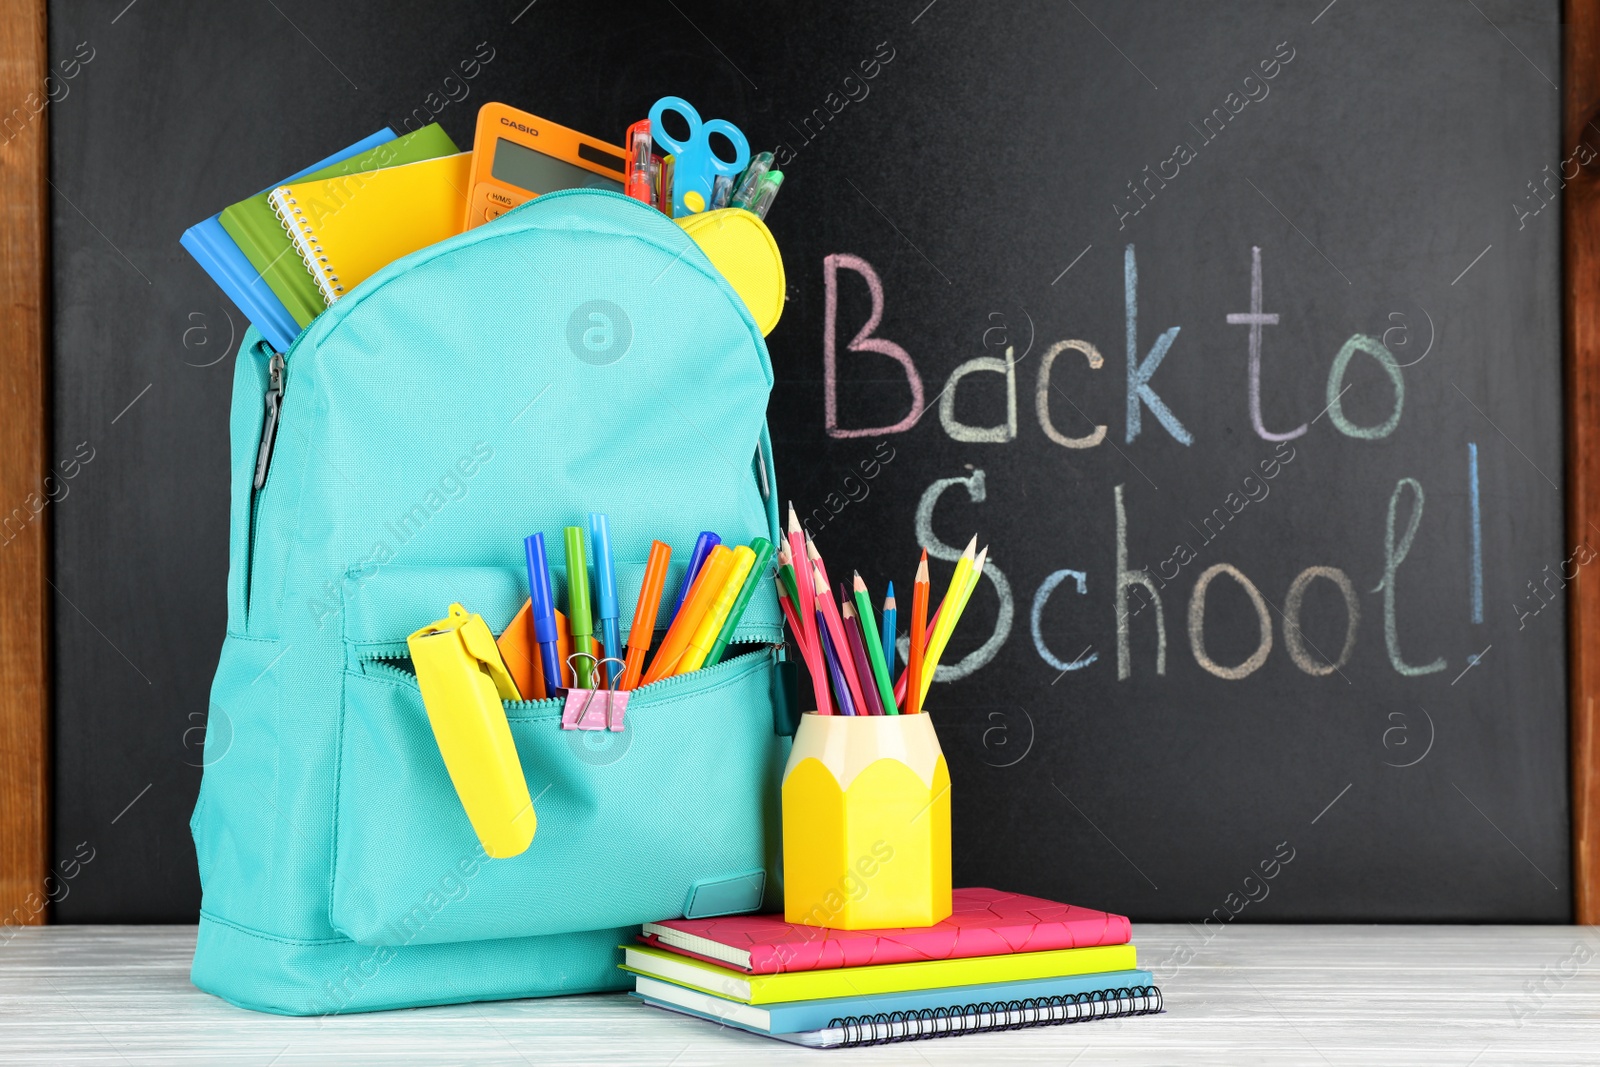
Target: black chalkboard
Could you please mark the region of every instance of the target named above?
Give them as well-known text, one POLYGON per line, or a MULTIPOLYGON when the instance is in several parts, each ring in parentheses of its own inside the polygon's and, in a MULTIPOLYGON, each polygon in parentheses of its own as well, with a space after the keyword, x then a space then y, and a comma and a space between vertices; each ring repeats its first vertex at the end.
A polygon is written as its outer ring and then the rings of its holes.
POLYGON ((516 0, 486 5, 112 3, 51 6, 50 58, 92 54, 47 112, 53 136, 54 456, 90 455, 50 507, 55 559, 55 853, 96 850, 55 911, 65 921, 192 920, 200 898, 186 822, 196 794, 211 672, 224 629, 229 378, 242 320, 176 242, 188 224, 375 129, 435 117, 465 146, 479 104, 500 99, 609 138, 669 92, 741 124, 757 147, 778 146, 787 182, 770 219, 788 268, 788 310, 770 341, 779 378, 770 410, 780 478, 832 563, 908 592, 919 541, 929 544, 941 588, 951 552, 977 531, 993 562, 946 660, 963 674, 930 697, 954 778, 956 883, 1000 886, 1158 919, 1198 920, 1196 947, 1230 920, 1566 921, 1570 916, 1563 584, 1593 553, 1562 543, 1558 178, 1573 147, 1557 143, 1559 5, 1553 1, 1136 3, 612 4, 516 0), (460 62, 494 53, 466 80, 460 62))

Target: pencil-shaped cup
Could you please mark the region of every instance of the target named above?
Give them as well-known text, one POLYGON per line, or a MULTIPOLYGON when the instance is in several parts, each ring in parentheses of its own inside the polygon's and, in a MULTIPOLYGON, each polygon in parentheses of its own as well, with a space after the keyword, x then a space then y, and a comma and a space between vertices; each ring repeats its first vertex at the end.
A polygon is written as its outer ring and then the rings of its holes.
POLYGON ((801 717, 782 784, 785 917, 787 922, 849 930, 930 926, 952 915, 950 778, 930 716, 852 716, 806 714, 801 717))

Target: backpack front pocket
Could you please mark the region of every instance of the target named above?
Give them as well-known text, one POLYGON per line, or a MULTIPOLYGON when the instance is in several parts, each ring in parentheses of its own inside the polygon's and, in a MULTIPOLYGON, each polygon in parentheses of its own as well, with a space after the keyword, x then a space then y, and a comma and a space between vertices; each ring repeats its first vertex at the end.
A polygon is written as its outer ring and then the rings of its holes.
POLYGON ((395 653, 354 655, 344 669, 330 922, 360 944, 400 946, 529 936, 623 926, 689 913, 694 898, 718 900, 720 911, 757 911, 767 890, 767 871, 776 871, 779 785, 789 743, 774 733, 771 697, 776 656, 770 645, 744 645, 720 664, 633 691, 621 732, 561 729, 561 701, 506 702, 504 707, 539 823, 532 844, 517 857, 495 860, 483 854, 435 742, 415 677, 395 653))

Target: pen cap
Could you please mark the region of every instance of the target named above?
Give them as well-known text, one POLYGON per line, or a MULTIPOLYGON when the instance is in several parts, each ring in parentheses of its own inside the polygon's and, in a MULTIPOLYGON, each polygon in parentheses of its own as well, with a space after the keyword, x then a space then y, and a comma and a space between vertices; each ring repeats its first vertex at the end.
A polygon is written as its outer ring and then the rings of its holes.
POLYGON ((619 612, 617 589, 609 530, 608 517, 603 513, 591 512, 589 517, 594 559, 594 587, 596 615, 603 619, 617 618, 619 612))
POLYGON ((764 219, 768 213, 783 181, 784 177, 781 171, 771 171, 762 179, 748 208, 750 212, 764 219))
POLYGON ((730 206, 747 209, 755 196, 760 182, 771 168, 774 160, 773 153, 764 151, 752 157, 748 166, 740 178, 730 201, 730 206))
POLYGON ((541 643, 555 641, 557 637, 554 596, 551 587, 543 534, 539 532, 525 538, 525 549, 529 579, 533 621, 536 639, 541 643))

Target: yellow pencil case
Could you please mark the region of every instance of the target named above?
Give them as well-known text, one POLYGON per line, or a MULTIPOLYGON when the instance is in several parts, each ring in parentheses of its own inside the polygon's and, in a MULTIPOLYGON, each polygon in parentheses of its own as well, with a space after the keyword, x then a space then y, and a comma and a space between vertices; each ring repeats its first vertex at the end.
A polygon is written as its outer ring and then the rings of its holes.
POLYGON ((535 835, 537 818, 502 703, 521 697, 499 654, 494 637, 482 617, 452 603, 447 617, 413 632, 407 640, 426 712, 451 781, 476 834, 490 858, 509 858, 525 852, 535 835))
POLYGON ((728 281, 745 305, 763 335, 770 334, 782 315, 785 297, 786 279, 781 256, 773 236, 761 218, 748 211, 734 207, 703 212, 675 220, 705 253, 715 268, 728 281))

